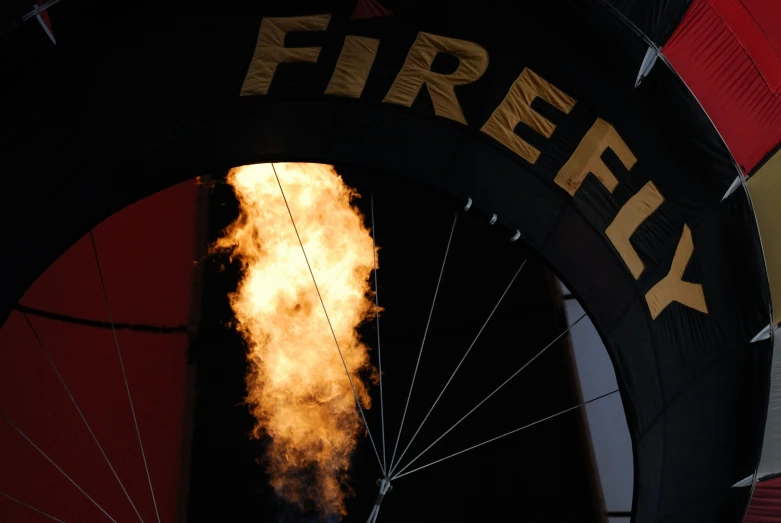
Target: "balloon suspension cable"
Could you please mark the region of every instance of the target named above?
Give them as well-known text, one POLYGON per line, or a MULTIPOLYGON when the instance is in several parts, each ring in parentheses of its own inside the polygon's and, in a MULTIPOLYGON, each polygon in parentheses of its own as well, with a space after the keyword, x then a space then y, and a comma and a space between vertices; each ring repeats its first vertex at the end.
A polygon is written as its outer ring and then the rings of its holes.
POLYGON ((61 523, 65 523, 65 522, 47 513, 12 496, 4 492, 0 491, 0 497, 4 497, 20 505, 25 507, 46 517, 54 521, 61 523))
POLYGON ((135 429, 152 499, 157 521, 160 523, 160 517, 150 473, 138 422, 133 402, 129 384, 125 368, 121 349, 115 325, 114 318, 110 303, 103 273, 93 232, 90 230, 89 234, 100 281, 109 321, 112 326, 112 331, 119 362, 129 403, 135 429))
POLYGON ((371 512, 369 518, 367 519, 367 523, 376 523, 381 504, 383 500, 385 495, 390 492, 393 488, 388 478, 382 478, 377 480, 376 484, 379 486, 379 493, 371 512))
POLYGON ((53 466, 54 466, 61 475, 67 480, 80 492, 113 523, 117 523, 117 521, 109 515, 107 511, 77 483, 38 446, 9 418, 4 413, 0 412, 0 418, 4 419, 17 433, 21 436, 43 457, 53 466))
MULTIPOLYGON (((2 37, 9 33, 16 28, 30 19, 35 18, 40 18, 40 14, 44 12, 56 4, 57 4, 62 0, 48 0, 40 5, 35 5, 32 10, 29 11, 5 27, 0 32, 0 37, 2 37)), ((48 29, 46 34, 52 39, 52 35, 48 35, 48 29)))
POLYGON ((370 440, 377 460, 383 475, 387 475, 379 454, 371 432, 362 406, 347 365, 328 314, 321 292, 317 283, 300 235, 298 230, 275 167, 273 163, 271 163, 272 168, 292 224, 299 243, 316 291, 323 310, 331 333, 344 368, 364 425, 370 440))
POLYGON ((421 470, 446 460, 465 453, 526 429, 562 415, 619 392, 620 390, 616 389, 612 391, 591 399, 580 404, 563 410, 551 415, 507 432, 500 435, 444 457, 395 476, 394 480, 421 470))
POLYGON ((473 413, 526 368, 553 345, 583 319, 587 316, 585 313, 570 325, 557 336, 533 357, 476 405, 448 429, 394 475, 390 478, 393 480, 399 477, 416 461, 473 413))
POLYGON ((414 371, 402 418, 393 451, 391 462, 391 471, 395 468, 394 464, 395 458, 407 413, 412 393, 420 363, 434 309, 436 304, 439 290, 452 241, 453 236, 459 213, 455 213, 449 236, 436 287, 419 352, 414 371))
POLYGON ((118 483, 139 520, 144 523, 144 521, 104 450, 72 393, 71 392, 59 370, 55 364, 48 350, 43 343, 38 333, 26 312, 21 312, 24 318, 38 344, 66 392, 88 431, 118 483))
POLYGON ((370 192, 371 227, 373 246, 373 259, 375 314, 377 334, 377 345, 379 373, 380 403, 381 425, 382 449, 382 467, 383 471, 387 471, 385 434, 384 409, 383 388, 383 378, 381 349, 380 328, 378 295, 378 275, 376 238, 374 205, 373 192, 370 192))
MULTIPOLYGON (((508 292, 526 264, 527 259, 524 259, 520 266, 514 274, 509 283, 488 316, 459 362, 448 379, 440 392, 400 456, 395 466, 398 467, 407 452, 441 398, 475 345, 486 327, 499 307, 508 292)), ((395 467, 391 468, 390 475, 392 475, 395 467)))

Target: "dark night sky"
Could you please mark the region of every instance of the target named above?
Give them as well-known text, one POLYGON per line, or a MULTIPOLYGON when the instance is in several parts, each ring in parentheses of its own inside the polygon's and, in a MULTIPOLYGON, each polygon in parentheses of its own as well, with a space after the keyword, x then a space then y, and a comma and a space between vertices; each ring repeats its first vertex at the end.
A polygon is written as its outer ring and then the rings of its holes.
MULTIPOLYGON (((398 480, 386 498, 379 517, 384 521, 491 521, 507 517, 533 522, 591 521, 596 510, 578 414, 572 413, 398 480)), ((227 325, 232 316, 226 294, 236 287, 237 268, 217 269, 226 260, 212 259, 204 263, 201 333, 191 350, 198 373, 189 506, 190 521, 318 521, 312 514, 303 514, 273 495, 262 467, 263 442, 246 438, 254 422, 242 402, 244 391, 244 346, 227 325)), ((369 193, 374 192, 377 238, 380 250, 379 293, 382 308, 381 323, 388 461, 392 451, 454 215, 465 202, 454 202, 403 182, 342 167, 346 180, 365 196, 356 202, 369 220, 369 193)), ((521 243, 510 243, 508 232, 491 226, 484 215, 460 212, 407 417, 400 453, 528 252, 521 243)), ((538 259, 532 256, 406 456, 405 462, 417 454, 529 359, 566 327, 552 298, 551 278, 538 259)), ((576 404, 565 346, 559 342, 415 463, 420 465, 576 404)), ((350 483, 355 495, 348 499, 348 521, 365 521, 376 497, 379 468, 367 437, 355 451, 350 483)), ((210 204, 209 234, 212 239, 236 216, 237 208, 230 187, 217 183, 210 204)), ((380 446, 379 388, 371 390, 375 406, 366 414, 375 439, 380 446)), ((364 340, 376 348, 376 332, 371 324, 363 329, 364 340)))

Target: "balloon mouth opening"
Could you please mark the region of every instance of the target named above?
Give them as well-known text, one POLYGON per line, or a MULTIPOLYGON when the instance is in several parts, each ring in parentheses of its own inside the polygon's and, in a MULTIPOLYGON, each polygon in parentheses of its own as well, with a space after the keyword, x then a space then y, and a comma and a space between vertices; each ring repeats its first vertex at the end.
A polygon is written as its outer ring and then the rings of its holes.
MULTIPOLYGON (((344 166, 344 173, 326 164, 277 163, 242 166, 219 178, 204 177, 158 193, 101 224, 75 248, 95 251, 103 264, 104 284, 116 317, 102 324, 103 332, 117 331, 121 351, 127 342, 125 334, 139 331, 151 335, 190 335, 190 360, 205 370, 220 360, 231 360, 232 410, 243 409, 243 421, 231 421, 229 431, 241 426, 243 444, 252 449, 250 477, 260 478, 273 493, 281 517, 338 522, 361 511, 361 499, 384 497, 382 481, 414 473, 432 457, 426 447, 475 400, 468 374, 500 381, 534 353, 519 351, 505 367, 481 360, 524 330, 507 317, 505 298, 526 315, 534 314, 534 305, 524 304, 525 294, 516 290, 531 265, 539 283, 531 294, 561 310, 560 292, 551 293, 552 274, 528 247, 521 232, 508 227, 497 213, 481 211, 479 198, 460 199, 389 174, 362 176, 356 167, 344 166), (175 326, 154 307, 145 311, 154 319, 130 322, 120 300, 141 301, 117 282, 123 278, 116 268, 125 242, 112 240, 136 235, 116 228, 123 215, 160 197, 158 209, 170 204, 162 195, 168 192, 196 200, 192 188, 208 202, 209 212, 196 212, 202 232, 192 237, 197 254, 183 257, 194 268, 191 304, 179 308, 183 313, 175 326), (381 424, 377 330, 388 314, 388 359, 405 354, 404 364, 385 361, 384 378, 396 380, 384 451, 378 428, 381 424), (386 472, 366 475, 365 468, 384 457, 386 472), (424 347, 420 375, 414 383, 415 358, 424 347), (435 393, 452 380, 439 404, 435 393), (475 353, 459 363, 462 352, 475 346, 475 353), (244 381, 243 394, 236 395, 236 380, 244 381), (404 400, 410 388, 412 400, 408 414, 404 400), (201 336, 219 329, 216 341, 201 336), (429 373, 437 368, 446 373, 437 378, 429 373), (364 420, 372 427, 374 441, 370 438, 364 420)), ((162 241, 154 240, 154 228, 166 228, 158 222, 144 229, 150 245, 164 245, 178 234, 173 227, 165 230, 162 241)), ((226 394, 207 384, 180 401, 204 405, 203 393, 226 394)), ((475 414, 474 425, 489 426, 501 416, 502 401, 484 417, 475 414)), ((549 314, 546 336, 561 334, 564 318, 549 314)), ((197 412, 187 423, 195 437, 208 432, 197 412)), ((447 456, 458 447, 437 439, 435 448, 447 456)), ((182 465, 188 481, 199 483, 203 468, 190 478, 192 464, 182 465)), ((534 389, 530 386, 506 393, 529 398, 534 389)), ((142 268, 149 274, 161 269, 152 262, 142 268)), ((133 369, 133 355, 125 349, 122 353, 133 369)), ((169 285, 167 269, 157 285, 169 285)), ((569 353, 557 365, 573 365, 569 353)), ((372 508, 375 518, 388 499, 372 508)), ((489 434, 476 430, 477 439, 489 434)), ((582 424, 581 414, 570 415, 582 424)), ((483 385, 479 394, 492 392, 483 385)), ((96 296, 104 294, 98 283, 96 296)), ((165 382, 163 372, 155 380, 165 382)))

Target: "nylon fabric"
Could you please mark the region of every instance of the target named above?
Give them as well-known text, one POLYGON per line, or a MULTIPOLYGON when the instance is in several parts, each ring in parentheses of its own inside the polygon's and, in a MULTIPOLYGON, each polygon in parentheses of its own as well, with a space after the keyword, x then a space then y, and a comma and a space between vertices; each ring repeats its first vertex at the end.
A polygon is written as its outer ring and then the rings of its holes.
MULTIPOLYGON (((781 142, 781 95, 776 91, 781 81, 781 61, 776 42, 767 40, 760 25, 737 0, 695 0, 686 16, 664 49, 664 54, 692 91, 712 119, 744 173, 748 173, 771 151, 781 142)), ((757 2, 755 6, 771 4, 770 0, 766 4, 757 2)))
POLYGON ((781 475, 781 329, 776 329, 771 374, 771 385, 768 406, 768 410, 763 443, 763 450, 757 474, 757 478, 761 481, 767 478, 781 475))
POLYGON ((781 477, 775 479, 766 481, 760 482, 755 486, 753 497, 745 519, 743 523, 777 523, 781 518, 781 481, 781 477))

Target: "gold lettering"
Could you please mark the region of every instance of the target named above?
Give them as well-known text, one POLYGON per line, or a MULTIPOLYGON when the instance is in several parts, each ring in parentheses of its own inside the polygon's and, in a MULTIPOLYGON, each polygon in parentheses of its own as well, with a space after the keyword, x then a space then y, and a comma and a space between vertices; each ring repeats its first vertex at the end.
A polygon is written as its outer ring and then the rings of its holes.
POLYGON ((693 253, 694 249, 691 231, 688 225, 684 225, 683 232, 677 247, 670 270, 667 276, 655 285, 646 295, 646 300, 650 310, 652 318, 656 319, 666 307, 675 301, 706 314, 708 313, 702 286, 703 285, 682 281, 683 274, 693 253))
POLYGON ((466 120, 453 87, 474 82, 482 76, 488 65, 488 53, 484 48, 472 42, 420 32, 412 46, 401 70, 383 101, 410 107, 425 83, 428 90, 436 115, 445 117, 466 124, 466 120), (448 74, 432 73, 431 68, 435 58, 440 53, 446 53, 459 59, 459 65, 455 72, 448 74))
POLYGON ((567 162, 561 169, 555 178, 556 183, 574 196, 588 173, 593 173, 608 190, 612 193, 618 182, 614 175, 600 157, 608 147, 615 153, 626 168, 631 171, 637 160, 631 151, 610 123, 598 118, 567 162))
POLYGON ((338 60, 333 75, 324 94, 355 98, 360 97, 367 81, 369 73, 376 57, 380 41, 376 39, 359 36, 348 35, 345 39, 344 45, 338 60))
POLYGON ((632 273, 635 279, 639 278, 645 268, 644 264, 630 243, 630 239, 636 230, 652 213, 656 211, 664 200, 654 183, 649 181, 633 196, 627 202, 619 211, 615 218, 605 231, 608 237, 632 273))
POLYGON ((317 62, 321 48, 317 47, 285 48, 284 44, 285 36, 290 33, 325 31, 330 21, 330 14, 284 18, 263 18, 260 27, 253 57, 243 83, 240 94, 242 96, 267 94, 278 65, 282 63, 304 62, 313 63, 317 62))
POLYGON ((481 130, 510 149, 519 156, 533 164, 537 161, 540 151, 521 138, 515 133, 515 129, 519 123, 523 123, 539 134, 547 138, 551 136, 556 126, 551 122, 531 108, 532 102, 537 98, 541 98, 562 112, 568 114, 576 104, 575 100, 545 80, 529 69, 524 69, 520 75, 513 84, 503 101, 495 110, 490 118, 483 126, 481 130))

